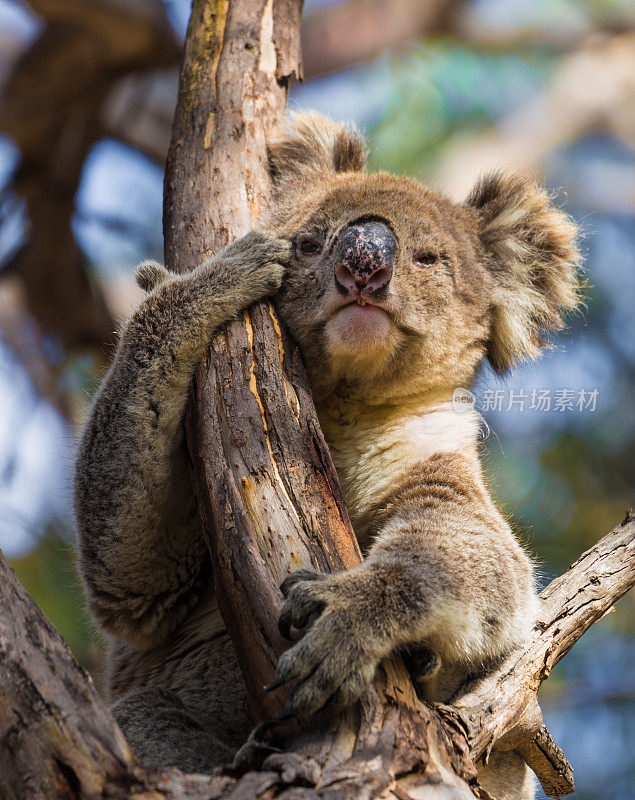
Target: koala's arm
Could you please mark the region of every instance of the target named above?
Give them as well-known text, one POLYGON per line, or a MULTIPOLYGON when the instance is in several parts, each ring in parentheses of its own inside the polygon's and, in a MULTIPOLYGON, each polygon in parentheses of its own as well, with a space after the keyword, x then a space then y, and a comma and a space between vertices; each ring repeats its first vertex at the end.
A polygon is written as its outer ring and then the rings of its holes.
POLYGON ((81 569, 92 611, 106 630, 138 647, 147 647, 169 636, 198 599, 204 570, 209 561, 198 519, 194 495, 189 476, 183 418, 191 377, 215 330, 245 307, 279 288, 289 253, 289 244, 259 232, 252 232, 188 274, 176 275, 153 263, 139 268, 138 282, 150 292, 125 324, 113 363, 96 396, 81 440, 75 476, 75 502, 79 532, 81 569))
POLYGON ((280 617, 281 632, 288 636, 291 626, 301 629, 319 614, 301 640, 280 658, 276 685, 289 682, 296 687, 291 706, 299 714, 313 713, 331 698, 346 703, 355 700, 371 680, 380 660, 401 645, 423 642, 445 665, 455 665, 467 675, 522 643, 533 625, 537 607, 532 564, 492 502, 483 484, 476 456, 472 459, 458 454, 438 453, 410 472, 381 504, 375 540, 365 560, 358 568, 328 577, 304 570, 291 576, 282 587, 286 598, 280 617))

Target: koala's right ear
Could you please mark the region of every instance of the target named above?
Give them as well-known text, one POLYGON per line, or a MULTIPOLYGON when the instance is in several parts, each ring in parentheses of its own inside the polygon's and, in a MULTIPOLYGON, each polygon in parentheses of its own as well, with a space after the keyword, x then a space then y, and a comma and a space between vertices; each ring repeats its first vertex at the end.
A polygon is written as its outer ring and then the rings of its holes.
POLYGON ((168 270, 157 262, 152 260, 148 260, 140 264, 137 268, 135 277, 138 286, 147 292, 151 291, 163 282, 173 274, 168 270))
POLYGON ((322 175, 342 172, 363 170, 366 161, 367 149, 364 140, 355 130, 313 112, 292 114, 287 132, 270 141, 268 147, 269 167, 274 186, 278 189, 322 175))
POLYGON ((543 337, 544 332, 563 328, 563 313, 575 309, 581 302, 581 287, 578 269, 580 257, 576 242, 578 228, 568 216, 552 204, 549 195, 530 179, 514 174, 494 173, 481 179, 466 201, 476 212, 479 223, 479 237, 487 255, 487 265, 493 280, 491 299, 493 316, 488 351, 489 360, 497 372, 504 373, 518 360, 536 357, 547 344, 543 337))

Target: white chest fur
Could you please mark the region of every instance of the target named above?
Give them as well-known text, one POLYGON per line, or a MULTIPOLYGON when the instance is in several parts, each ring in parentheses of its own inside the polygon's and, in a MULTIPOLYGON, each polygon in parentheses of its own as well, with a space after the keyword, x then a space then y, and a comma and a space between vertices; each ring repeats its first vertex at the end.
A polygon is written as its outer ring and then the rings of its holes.
POLYGON ((434 454, 441 452, 474 452, 478 435, 479 421, 477 414, 471 410, 461 413, 454 410, 451 402, 440 403, 433 406, 369 407, 358 404, 341 402, 319 410, 320 420, 336 466, 349 512, 358 537, 363 537, 367 512, 381 495, 389 491, 399 480, 402 475, 434 454))

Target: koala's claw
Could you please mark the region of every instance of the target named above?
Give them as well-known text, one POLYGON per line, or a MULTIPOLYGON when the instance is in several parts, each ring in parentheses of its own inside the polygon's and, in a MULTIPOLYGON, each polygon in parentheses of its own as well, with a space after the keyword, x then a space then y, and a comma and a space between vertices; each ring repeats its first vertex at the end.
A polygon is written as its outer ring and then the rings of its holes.
POLYGON ((282 752, 283 751, 265 739, 265 735, 270 735, 272 730, 287 720, 296 716, 290 708, 285 708, 270 719, 261 723, 252 730, 247 740, 237 752, 232 765, 236 769, 245 764, 254 769, 260 769, 264 760, 270 755, 282 752))
POLYGON ((274 682, 268 687, 273 690, 288 684, 294 688, 288 708, 299 717, 310 716, 328 705, 339 706, 348 705, 358 699, 372 680, 379 657, 373 641, 359 619, 352 596, 343 594, 338 577, 302 570, 288 578, 281 589, 286 596, 279 619, 279 630, 288 639, 292 626, 303 631, 303 637, 280 657, 274 682))
POLYGON ((268 684, 263 686, 263 690, 267 693, 273 692, 282 686, 283 683, 279 678, 275 678, 272 682, 268 684))
POLYGON ((283 637, 292 640, 291 631, 292 626, 299 630, 305 629, 313 617, 321 614, 325 607, 328 591, 325 581, 328 576, 308 569, 302 569, 295 572, 284 581, 280 588, 285 599, 278 621, 278 628, 283 637))
POLYGON ((282 724, 288 720, 296 717, 295 712, 290 707, 286 707, 281 711, 277 713, 270 719, 265 721, 259 725, 257 729, 259 734, 261 735, 282 724))
POLYGON ((294 572, 284 580, 280 586, 280 590, 285 598, 287 597, 290 591, 295 585, 301 581, 314 581, 325 580, 328 576, 309 568, 303 568, 294 572))
POLYGON ((375 671, 376 663, 374 659, 352 659, 347 670, 339 658, 326 655, 321 665, 299 680, 289 679, 296 684, 289 706, 293 713, 300 718, 308 717, 328 708, 345 707, 359 699, 371 682, 375 671))

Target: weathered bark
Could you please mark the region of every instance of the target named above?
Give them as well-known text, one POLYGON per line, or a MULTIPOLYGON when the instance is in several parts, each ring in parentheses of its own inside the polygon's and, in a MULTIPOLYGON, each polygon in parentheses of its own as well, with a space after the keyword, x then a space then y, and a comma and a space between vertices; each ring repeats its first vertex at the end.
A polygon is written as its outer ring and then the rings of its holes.
POLYGON ((262 687, 272 680, 275 666, 286 645, 276 629, 276 610, 282 600, 278 586, 292 569, 311 564, 325 571, 350 568, 361 560, 342 499, 330 456, 320 431, 298 350, 285 334, 271 304, 257 304, 214 340, 211 355, 196 382, 196 403, 190 417, 191 446, 204 521, 212 550, 220 605, 238 651, 249 692, 254 719, 261 719, 280 710, 278 697, 264 693, 262 687))
MULTIPOLYGON (((174 769, 145 768, 137 763, 108 709, 98 695, 91 679, 77 664, 60 636, 20 584, 0 552, 0 799, 7 800, 87 800, 106 798, 113 800, 206 800, 226 796, 237 783, 234 779, 222 776, 185 775, 174 769)), ((263 787, 269 780, 274 783, 278 775, 257 777, 263 787)))
POLYGON ((110 714, 99 698, 91 680, 73 659, 62 639, 21 586, 5 560, 0 557, 0 798, 44 797, 52 799, 73 797, 79 784, 86 796, 97 796, 108 782, 115 781, 134 764, 133 756, 110 714))
MULTIPOLYGON (((339 736, 331 738, 328 727, 323 740, 332 752, 286 753, 269 757, 260 773, 250 772, 240 777, 230 772, 212 776, 184 775, 177 770, 144 768, 137 763, 86 673, 75 663, 64 642, 20 584, 0 553, 0 796, 5 800, 28 800, 32 798, 92 800, 98 796, 121 800, 180 800, 276 798, 303 800, 376 797, 391 765, 397 762, 406 769, 387 786, 385 796, 402 800, 415 782, 433 774, 438 749, 453 751, 455 764, 465 764, 463 753, 478 759, 496 739, 499 747, 523 747, 543 772, 543 786, 550 777, 553 796, 571 788, 565 767, 559 776, 558 751, 550 746, 538 720, 533 718, 535 692, 554 664, 565 655, 578 638, 635 584, 635 523, 630 516, 542 592, 540 621, 528 645, 494 673, 466 690, 452 706, 435 706, 444 723, 430 726, 420 714, 421 706, 411 695, 406 700, 410 709, 407 714, 383 690, 394 678, 390 664, 379 670, 378 683, 363 704, 362 713, 350 712, 350 723, 340 722, 339 736), (355 749, 355 722, 374 736, 355 749), (413 761, 418 767, 408 773, 413 761)), ((417 798, 471 797, 471 792, 448 791, 443 795, 442 784, 418 786, 417 798)))
POLYGON ((265 147, 266 136, 284 121, 289 81, 300 77, 300 65, 298 32, 302 6, 301 0, 194 0, 186 41, 171 145, 166 170, 164 213, 165 261, 174 270, 188 270, 249 230, 269 200, 265 147))

